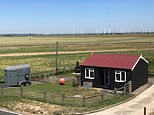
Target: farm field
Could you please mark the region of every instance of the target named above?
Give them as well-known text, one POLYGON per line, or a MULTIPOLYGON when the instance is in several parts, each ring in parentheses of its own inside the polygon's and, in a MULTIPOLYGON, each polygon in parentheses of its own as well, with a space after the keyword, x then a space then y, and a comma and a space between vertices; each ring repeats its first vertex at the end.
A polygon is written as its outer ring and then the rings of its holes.
POLYGON ((93 50, 91 51, 99 50, 126 49, 137 49, 152 48, 153 50, 154 36, 154 35, 120 35, 88 35, 80 35, 82 36, 77 35, 75 36, 45 36, 35 37, 37 36, 31 37, 0 37, 0 54, 15 53, 21 53, 40 52, 54 52, 56 47, 55 45, 58 40, 59 44, 59 51, 74 51, 93 50))
POLYGON ((56 46, 55 45, 56 41, 60 42, 59 43, 58 49, 60 53, 62 50, 64 54, 60 54, 58 57, 58 67, 62 68, 65 67, 71 67, 75 66, 76 61, 79 61, 81 63, 91 54, 90 51, 96 52, 99 51, 99 53, 124 53, 137 54, 141 54, 150 62, 149 65, 149 70, 150 72, 154 72, 154 35, 145 35, 140 34, 138 35, 84 35, 78 36, 80 35, 72 36, 67 35, 65 36, 51 36, 29 37, 0 37, 0 55, 1 55, 5 54, 7 56, 2 57, 0 56, 0 67, 1 71, 0 72, 0 76, 4 75, 3 74, 3 68, 9 65, 23 64, 27 63, 31 65, 32 73, 37 73, 50 72, 55 70, 55 60, 56 58, 54 54, 48 54, 49 53, 55 53, 56 46), (21 56, 7 57, 10 53, 14 55, 15 54, 26 53, 30 55, 28 56, 21 56), (37 55, 37 52, 42 52, 46 53, 47 52, 48 53, 46 54, 37 55), (68 51, 72 52, 72 54, 65 54, 65 52, 69 52, 68 51), (35 56, 31 56, 31 52, 36 54, 35 56), (73 53, 74 52, 78 52, 74 54, 73 53))
MULTIPOLYGON (((7 66, 21 64, 30 64, 32 72, 32 74, 36 74, 53 73, 55 72, 56 55, 54 54, 56 50, 56 43, 58 40, 58 52, 59 50, 58 61, 58 68, 62 69, 75 67, 76 61, 78 61, 81 63, 90 55, 93 53, 107 53, 130 54, 142 54, 149 62, 149 73, 154 73, 154 34, 150 35, 145 35, 86 35, 78 36, 80 35, 72 36, 51 36, 29 37, 0 37, 0 76, 0 81, 4 81, 2 76, 4 75, 3 69, 7 66), (26 56, 16 55, 25 53, 30 54, 26 56), (43 52, 45 54, 38 54, 43 52), (67 52, 73 52, 68 54, 67 52), (59 52, 64 52, 62 54, 59 52), (13 56, 8 56, 11 54, 13 56), (36 55, 31 54, 35 53, 36 55), (6 56, 1 56, 4 55, 6 56)), ((92 95, 97 94, 96 90, 90 90, 86 89, 73 88, 71 85, 72 82, 68 82, 68 84, 63 88, 58 85, 60 84, 56 84, 52 88, 50 83, 35 84, 31 86, 24 89, 27 93, 28 98, 20 98, 17 96, 8 95, 8 98, 1 97, 0 106, 9 108, 10 110, 12 107, 17 101, 20 103, 26 103, 27 99, 30 100, 35 100, 42 101, 43 95, 39 95, 38 91, 39 92, 45 90, 50 90, 51 94, 47 95, 56 99, 57 96, 63 94, 64 92, 68 92, 68 94, 76 95, 80 94, 87 95, 92 95), (8 106, 8 104, 6 100, 7 98, 10 102, 8 106), (53 93, 56 94, 57 91, 57 95, 56 95, 52 95, 53 93), (35 98, 29 98, 33 96, 35 98)), ((82 107, 74 107, 68 106, 62 110, 67 113, 69 109, 74 112, 78 112, 89 111, 101 108, 127 99, 130 97, 121 96, 121 97, 116 96, 112 97, 110 100, 104 101, 94 106, 82 107)), ((64 76, 71 79, 73 73, 72 69, 68 70, 69 71, 65 71, 58 74, 58 76, 64 76)), ((57 107, 59 108, 64 107, 58 102, 54 102, 53 103, 51 99, 51 105, 55 104, 61 107, 57 107)), ((11 92, 10 88, 7 92, 11 92)), ((19 94, 20 94, 18 90, 17 92, 19 94)), ((15 93, 17 91, 12 92, 15 93)))

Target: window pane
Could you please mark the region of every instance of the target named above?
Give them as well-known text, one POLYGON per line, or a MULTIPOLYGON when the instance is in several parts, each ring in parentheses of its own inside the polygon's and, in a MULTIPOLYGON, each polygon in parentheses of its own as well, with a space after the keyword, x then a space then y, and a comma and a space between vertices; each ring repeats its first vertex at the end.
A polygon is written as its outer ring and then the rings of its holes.
POLYGON ((90 77, 94 77, 94 70, 91 70, 90 73, 90 77))
POLYGON ((121 80, 124 81, 125 81, 125 72, 121 72, 121 80))
POLYGON ((86 69, 86 77, 89 77, 89 69, 86 69))
POLYGON ((116 80, 119 80, 120 82, 120 74, 116 74, 116 80))
POLYGON ((106 69, 105 71, 105 77, 109 76, 108 75, 108 71, 106 69))

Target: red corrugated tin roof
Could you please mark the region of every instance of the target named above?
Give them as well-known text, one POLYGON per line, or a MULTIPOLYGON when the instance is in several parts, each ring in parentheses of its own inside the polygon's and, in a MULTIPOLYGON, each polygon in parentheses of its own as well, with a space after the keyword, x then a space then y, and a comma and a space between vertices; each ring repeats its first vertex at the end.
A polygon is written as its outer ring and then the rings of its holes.
POLYGON ((116 68, 127 69, 131 69, 131 70, 135 67, 138 62, 140 58, 141 58, 145 59, 141 56, 143 55, 130 55, 126 54, 128 55, 122 54, 94 54, 92 55, 85 60, 86 61, 82 63, 81 66, 88 66, 101 67, 116 68))

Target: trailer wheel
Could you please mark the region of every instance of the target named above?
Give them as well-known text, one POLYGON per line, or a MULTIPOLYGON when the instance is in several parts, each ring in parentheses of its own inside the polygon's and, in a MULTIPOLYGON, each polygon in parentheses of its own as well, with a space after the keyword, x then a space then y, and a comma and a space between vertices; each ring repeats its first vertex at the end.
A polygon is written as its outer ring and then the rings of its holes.
POLYGON ((23 82, 18 86, 23 87, 24 85, 24 83, 23 82))
POLYGON ((29 83, 27 82, 26 81, 25 86, 29 86, 29 83))

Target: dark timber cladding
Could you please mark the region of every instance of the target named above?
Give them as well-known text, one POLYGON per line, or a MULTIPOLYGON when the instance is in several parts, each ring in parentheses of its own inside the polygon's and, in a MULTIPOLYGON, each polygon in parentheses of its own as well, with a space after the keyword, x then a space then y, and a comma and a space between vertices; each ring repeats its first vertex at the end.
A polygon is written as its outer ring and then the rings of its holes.
POLYGON ((80 65, 81 67, 81 85, 83 85, 85 81, 86 82, 92 83, 92 86, 95 87, 99 87, 103 88, 112 89, 121 87, 129 81, 132 81, 132 90, 134 90, 148 82, 148 61, 144 59, 142 55, 130 55, 112 54, 94 54, 89 57, 80 65))

